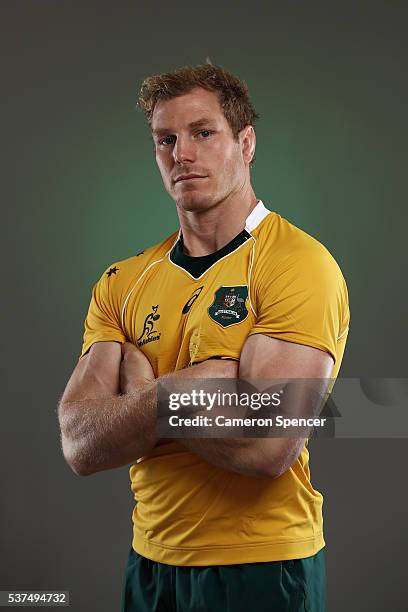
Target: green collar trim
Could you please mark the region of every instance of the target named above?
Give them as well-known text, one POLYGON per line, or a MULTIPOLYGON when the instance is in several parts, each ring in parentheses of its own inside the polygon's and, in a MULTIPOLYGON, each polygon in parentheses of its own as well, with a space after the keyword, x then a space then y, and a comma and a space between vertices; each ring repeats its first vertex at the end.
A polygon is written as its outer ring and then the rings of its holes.
POLYGON ((230 254, 252 237, 251 235, 247 230, 243 230, 227 244, 219 250, 213 253, 203 256, 194 257, 187 255, 183 252, 183 239, 181 233, 178 240, 170 252, 170 260, 175 264, 183 269, 196 279, 197 279, 209 269, 214 264, 224 257, 230 254))

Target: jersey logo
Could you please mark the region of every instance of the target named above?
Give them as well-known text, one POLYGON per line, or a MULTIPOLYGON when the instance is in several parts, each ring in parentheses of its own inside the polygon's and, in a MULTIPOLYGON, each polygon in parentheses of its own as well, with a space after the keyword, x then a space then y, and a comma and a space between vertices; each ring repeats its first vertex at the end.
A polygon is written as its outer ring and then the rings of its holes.
POLYGON ((157 306, 152 306, 152 312, 147 315, 144 322, 144 326, 143 330, 141 334, 137 340, 137 344, 139 347, 156 340, 159 340, 161 336, 161 332, 158 332, 155 328, 154 322, 155 322, 160 318, 160 314, 157 314, 157 312, 159 305, 155 305, 157 306))
POLYGON ((116 276, 116 272, 120 269, 115 266, 113 267, 111 267, 106 273, 107 276, 110 277, 111 277, 112 274, 115 274, 116 276))
POLYGON ((199 296, 204 286, 200 286, 202 287, 197 288, 184 306, 182 312, 183 315, 188 313, 195 301, 199 296))
POLYGON ((248 315, 248 311, 245 305, 246 300, 248 296, 248 286, 243 286, 227 287, 221 286, 215 293, 214 301, 209 308, 208 311, 210 318, 224 328, 242 322, 248 315))

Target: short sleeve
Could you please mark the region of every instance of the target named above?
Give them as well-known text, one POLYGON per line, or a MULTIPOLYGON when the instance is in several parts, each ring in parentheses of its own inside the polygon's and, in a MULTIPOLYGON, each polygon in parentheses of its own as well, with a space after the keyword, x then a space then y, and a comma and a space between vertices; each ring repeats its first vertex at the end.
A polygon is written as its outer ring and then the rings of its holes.
POLYGON ((264 260, 254 278, 257 312, 257 320, 249 335, 259 333, 279 339, 310 346, 327 352, 333 357, 335 364, 342 353, 340 344, 344 345, 348 330, 349 316, 347 287, 338 264, 324 246, 316 241, 309 246, 297 249, 276 266, 273 265, 273 258, 264 260))
POLYGON ((105 271, 93 288, 91 300, 84 325, 85 329, 81 354, 81 357, 85 355, 94 342, 105 341, 117 341, 121 343, 125 342, 126 338, 121 327, 119 301, 115 300, 114 293, 111 286, 112 281, 105 271))

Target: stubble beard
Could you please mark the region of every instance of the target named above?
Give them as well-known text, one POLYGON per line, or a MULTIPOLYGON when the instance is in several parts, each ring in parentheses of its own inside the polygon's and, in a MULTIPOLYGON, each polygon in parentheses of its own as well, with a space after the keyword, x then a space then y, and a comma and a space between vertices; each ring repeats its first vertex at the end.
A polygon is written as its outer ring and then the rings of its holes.
POLYGON ((212 196, 208 194, 200 194, 196 192, 189 193, 183 194, 175 198, 176 206, 180 209, 187 212, 203 212, 210 209, 217 203, 216 199, 212 196))
POLYGON ((225 184, 224 188, 221 192, 218 188, 208 193, 202 193, 198 190, 191 190, 173 197, 177 207, 180 211, 202 213, 214 208, 226 199, 231 194, 231 189, 225 184))

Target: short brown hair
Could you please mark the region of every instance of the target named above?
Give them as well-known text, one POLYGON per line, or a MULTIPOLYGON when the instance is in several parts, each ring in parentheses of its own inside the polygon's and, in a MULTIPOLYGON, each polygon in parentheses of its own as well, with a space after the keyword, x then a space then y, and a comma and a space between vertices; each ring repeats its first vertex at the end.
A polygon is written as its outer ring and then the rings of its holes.
POLYGON ((248 88, 245 82, 219 66, 211 63, 205 63, 193 67, 189 66, 182 67, 172 72, 147 77, 142 84, 139 96, 138 105, 144 112, 151 128, 153 112, 157 102, 174 98, 189 93, 194 87, 200 87, 216 93, 225 117, 231 128, 234 138, 237 139, 239 132, 248 125, 254 125, 255 121, 259 116, 256 112, 249 97, 248 88))

